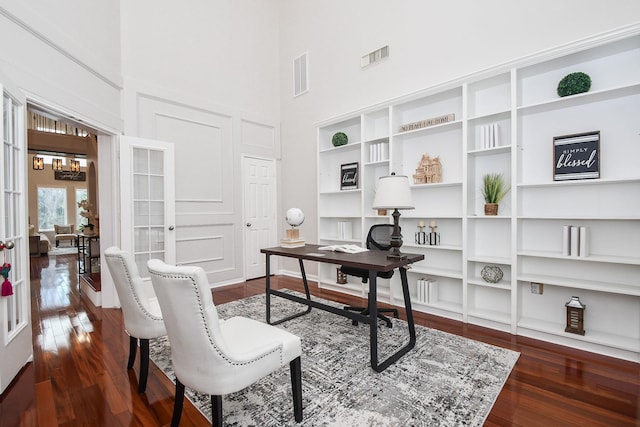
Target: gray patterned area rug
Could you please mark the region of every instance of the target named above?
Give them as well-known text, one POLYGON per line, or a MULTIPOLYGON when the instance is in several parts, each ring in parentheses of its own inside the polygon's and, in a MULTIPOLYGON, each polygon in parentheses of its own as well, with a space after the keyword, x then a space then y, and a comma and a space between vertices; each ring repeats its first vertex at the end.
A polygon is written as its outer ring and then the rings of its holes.
MULTIPOLYGON (((417 346, 381 374, 373 371, 369 363, 369 326, 364 324, 353 326, 350 319, 313 308, 311 313, 278 325, 302 338, 303 423, 294 422, 289 369, 288 365, 243 391, 223 396, 223 410, 225 426, 459 426, 478 426, 482 425, 518 358, 519 353, 417 325, 417 346)), ((265 295, 259 295, 217 306, 221 318, 244 316, 265 321, 265 295)), ((395 318, 392 329, 379 322, 379 359, 383 360, 403 343, 408 341, 407 323, 395 318)), ((151 340, 150 356, 169 378, 175 381, 171 365, 169 343, 164 339, 151 340)), ((272 319, 278 319, 302 308, 299 304, 272 296, 272 319)), ((211 419, 210 398, 186 388, 186 395, 207 418, 211 419)), ((338 306, 338 304, 314 297, 314 299, 338 306)))

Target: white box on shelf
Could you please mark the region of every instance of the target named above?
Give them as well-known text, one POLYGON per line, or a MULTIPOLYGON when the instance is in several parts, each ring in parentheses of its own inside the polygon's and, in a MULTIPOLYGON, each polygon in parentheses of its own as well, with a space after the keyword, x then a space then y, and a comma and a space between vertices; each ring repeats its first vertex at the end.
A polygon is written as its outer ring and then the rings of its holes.
POLYGON ((582 226, 580 227, 579 228, 579 252, 578 256, 582 257, 586 257, 589 256, 588 232, 588 227, 582 226))
POLYGON ((563 229, 562 253, 565 256, 570 256, 571 254, 571 226, 569 225, 565 225, 564 224, 563 229))
POLYGON ((433 279, 429 279, 427 283, 428 289, 428 294, 427 298, 429 303, 432 304, 436 303, 438 300, 438 281, 433 279))
POLYGON ((338 239, 352 239, 353 234, 352 229, 352 223, 349 221, 339 221, 338 224, 338 233, 337 235, 338 239))
POLYGON ((578 256, 579 252, 580 242, 580 236, 579 227, 577 226, 571 226, 570 235, 571 248, 570 249, 570 256, 578 256))

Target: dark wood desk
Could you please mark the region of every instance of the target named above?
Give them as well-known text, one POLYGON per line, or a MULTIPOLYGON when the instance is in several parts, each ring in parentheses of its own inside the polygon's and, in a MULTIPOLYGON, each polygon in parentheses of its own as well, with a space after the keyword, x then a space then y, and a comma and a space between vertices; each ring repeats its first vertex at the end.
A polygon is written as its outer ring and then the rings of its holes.
POLYGON ((412 311, 406 272, 407 265, 424 259, 424 255, 418 254, 404 254, 407 258, 399 259, 387 259, 387 252, 375 251, 370 251, 353 254, 348 254, 330 251, 320 251, 318 245, 307 244, 303 247, 295 248, 285 248, 277 247, 260 249, 266 256, 266 322, 275 325, 309 313, 313 307, 346 317, 370 325, 370 351, 371 367, 377 372, 381 372, 413 348, 416 341, 415 326, 412 311), (311 300, 303 260, 335 264, 369 270, 368 315, 352 312, 311 300), (377 318, 377 273, 391 271, 399 268, 409 331, 409 342, 382 362, 378 363, 377 318), (270 259, 272 255, 298 259, 305 290, 306 298, 271 289, 270 284, 270 259), (272 295, 288 299, 308 306, 306 310, 276 321, 271 321, 271 314, 270 299, 272 295))

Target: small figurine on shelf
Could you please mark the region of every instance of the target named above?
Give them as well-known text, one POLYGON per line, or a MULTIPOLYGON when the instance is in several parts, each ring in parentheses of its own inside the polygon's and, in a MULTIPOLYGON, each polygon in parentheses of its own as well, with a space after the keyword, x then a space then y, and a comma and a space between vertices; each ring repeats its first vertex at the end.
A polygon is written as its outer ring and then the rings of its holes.
POLYGON ((428 154, 424 154, 421 159, 416 170, 416 172, 413 176, 414 180, 414 184, 426 184, 442 182, 442 165, 438 156, 432 159, 428 154))
POLYGON ((425 224, 425 223, 422 219, 418 224, 419 232, 418 230, 415 234, 415 243, 418 244, 422 245, 426 244, 426 232, 424 232, 425 224))
POLYGON ((435 230, 437 227, 436 221, 432 220, 430 223, 429 227, 431 230, 428 236, 427 241, 430 246, 440 245, 440 233, 436 232, 435 230))

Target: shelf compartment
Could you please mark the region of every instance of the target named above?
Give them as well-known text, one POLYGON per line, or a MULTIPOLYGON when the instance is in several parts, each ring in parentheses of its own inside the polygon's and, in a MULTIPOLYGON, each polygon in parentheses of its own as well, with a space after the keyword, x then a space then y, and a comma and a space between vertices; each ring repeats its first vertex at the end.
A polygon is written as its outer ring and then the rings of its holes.
POLYGON ((518 215, 525 217, 552 217, 558 215, 569 218, 583 218, 587 217, 608 218, 622 218, 640 219, 640 204, 629 202, 635 199, 640 192, 640 181, 634 180, 611 181, 590 180, 570 185, 535 185, 519 187, 519 198, 518 215))
POLYGON ((385 108, 380 110, 363 114, 363 129, 364 141, 371 141, 385 138, 388 139, 390 132, 390 115, 389 108, 385 108))
POLYGON ((414 133, 396 137, 393 146, 391 156, 392 160, 391 171, 408 176, 410 183, 414 183, 413 176, 424 154, 432 158, 438 157, 442 165, 442 182, 460 182, 462 178, 462 164, 461 160, 462 150, 462 127, 459 123, 457 126, 439 127, 429 132, 414 133))
MULTIPOLYGON (((412 303, 425 307, 435 307, 458 313, 462 313, 462 283, 460 279, 433 274, 417 273, 411 269, 407 275, 412 303), (437 281, 437 289, 435 301, 428 301, 430 302, 420 301, 417 297, 417 281, 420 279, 433 279, 437 281)), ((400 301, 402 300, 401 287, 398 279, 393 287, 394 291, 394 297, 400 301)))
POLYGON ((361 121, 360 116, 354 117, 318 128, 318 148, 320 152, 336 149, 332 144, 332 138, 335 133, 340 132, 344 132, 348 138, 348 143, 342 147, 348 148, 358 145, 361 140, 361 121))
POLYGON ((629 264, 640 264, 640 221, 636 220, 595 221, 580 219, 570 219, 566 220, 554 219, 524 219, 518 221, 518 254, 521 255, 563 259, 567 258, 590 262, 629 264), (587 251, 586 256, 573 256, 563 255, 563 229, 566 226, 586 227, 587 251))
POLYGON ((509 111, 504 113, 477 119, 469 122, 468 131, 468 138, 467 151, 495 149, 512 145, 511 140, 511 116, 509 111), (497 124, 497 134, 495 137, 495 147, 483 146, 483 140, 488 143, 489 139, 486 138, 490 135, 483 135, 486 126, 489 126, 493 124, 497 124))
POLYGON ((323 193, 319 195, 318 215, 321 217, 333 217, 337 218, 342 217, 357 217, 361 215, 361 191, 357 190, 345 190, 347 191, 337 192, 323 193), (332 203, 328 203, 330 199, 332 203))
POLYGON ((589 103, 607 101, 613 100, 620 97, 625 97, 640 92, 640 82, 635 82, 630 84, 602 90, 596 90, 574 95, 563 97, 557 97, 553 99, 547 100, 537 103, 530 104, 518 107, 517 111, 521 115, 545 113, 553 112, 555 110, 575 107, 589 103))
POLYGON ((319 238, 324 241, 329 240, 339 242, 362 242, 362 233, 361 229, 362 225, 362 221, 360 217, 342 217, 319 217, 319 230, 324 234, 319 238), (340 222, 351 224, 347 226, 341 226, 340 222), (350 228, 350 234, 348 229, 348 228, 350 228))
POLYGON ((528 274, 518 274, 518 281, 541 283, 551 286, 560 286, 574 289, 595 291, 634 296, 640 296, 640 283, 634 284, 618 283, 588 280, 580 280, 573 278, 530 273, 528 274))
POLYGON ((640 265, 616 265, 616 268, 605 269, 598 263, 583 262, 568 258, 560 259, 529 257, 520 257, 518 261, 520 268, 517 276, 519 280, 542 283, 570 288, 582 289, 638 296, 640 295, 640 265))
POLYGON ((471 259, 495 259, 510 260, 511 256, 511 222, 507 220, 493 220, 489 221, 468 221, 467 233, 468 257, 471 259))
POLYGON ((511 295, 509 291, 498 287, 490 287, 472 285, 468 287, 468 316, 479 318, 496 322, 510 324, 511 320, 510 308, 511 306, 511 295))
POLYGON ((582 50, 560 57, 526 67, 517 71, 517 83, 518 105, 523 106, 541 103, 559 98, 556 91, 558 82, 567 74, 577 71, 581 71, 591 76, 593 92, 605 91, 617 87, 637 83, 640 72, 640 62, 638 58, 640 54, 640 36, 636 36, 627 38, 595 47, 588 45, 589 49, 582 50))
POLYGON ((467 117, 484 117, 495 114, 496 112, 508 110, 511 104, 511 77, 510 73, 504 73, 467 84, 467 117))
MULTIPOLYGON (((450 114, 455 114, 455 119, 459 121, 462 117, 462 88, 458 86, 453 88, 400 104, 392 106, 392 130, 393 134, 400 134, 401 126, 450 114)), ((417 131, 421 131, 443 125, 436 125, 425 128, 418 129, 417 131)), ((447 125, 452 122, 443 124, 447 125)))
POLYGON ((470 285, 510 291, 511 289, 511 265, 489 262, 482 262, 470 261, 468 264, 468 278, 467 283, 470 285), (481 276, 482 269, 488 265, 495 265, 501 269, 503 273, 502 279, 496 283, 490 283, 485 281, 481 276))
POLYGON ((522 152, 521 172, 521 183, 527 184, 553 181, 554 166, 552 153, 554 137, 592 131, 599 131, 601 136, 600 179, 618 180, 623 179, 636 178, 638 173, 636 168, 619 166, 628 163, 628 159, 640 157, 640 144, 633 142, 638 140, 637 118, 640 114, 640 85, 637 93, 607 101, 592 102, 542 113, 520 115, 518 119, 518 138, 522 152))
POLYGON ((462 185, 452 185, 425 184, 420 186, 413 186, 411 190, 415 207, 413 210, 409 210, 403 211, 400 221, 402 222, 404 218, 448 218, 462 217, 462 203, 463 199, 462 192, 462 185))
POLYGON ((585 289, 580 289, 558 286, 545 285, 543 294, 531 294, 528 283, 519 283, 520 288, 518 293, 519 317, 517 324, 519 328, 524 327, 556 335, 637 352, 640 348, 640 296, 631 297, 627 295, 613 294, 585 289), (586 305, 585 314, 585 336, 563 332, 566 325, 566 312, 565 303, 569 301, 572 296, 578 296, 581 302, 586 305), (615 310, 609 309, 616 306, 615 310))
MULTIPOLYGON (((477 156, 471 156, 468 160, 468 167, 467 178, 468 182, 467 199, 468 215, 484 216, 484 209, 485 201, 482 194, 483 182, 483 177, 487 174, 502 174, 506 186, 511 187, 512 168, 511 163, 511 151, 503 150, 487 151, 483 155, 477 156)), ((511 197, 512 193, 510 190, 499 203, 499 214, 508 216, 511 215, 511 197)))
POLYGON ((403 215, 400 222, 402 227, 404 244, 403 245, 404 249, 410 247, 413 251, 438 250, 462 250, 462 238, 461 219, 430 217, 407 217, 403 215), (418 226, 420 221, 424 222, 423 232, 428 235, 431 229, 428 226, 432 221, 436 221, 436 232, 440 234, 440 245, 436 245, 432 246, 424 244, 417 244, 415 238, 416 233, 420 230, 418 226))

